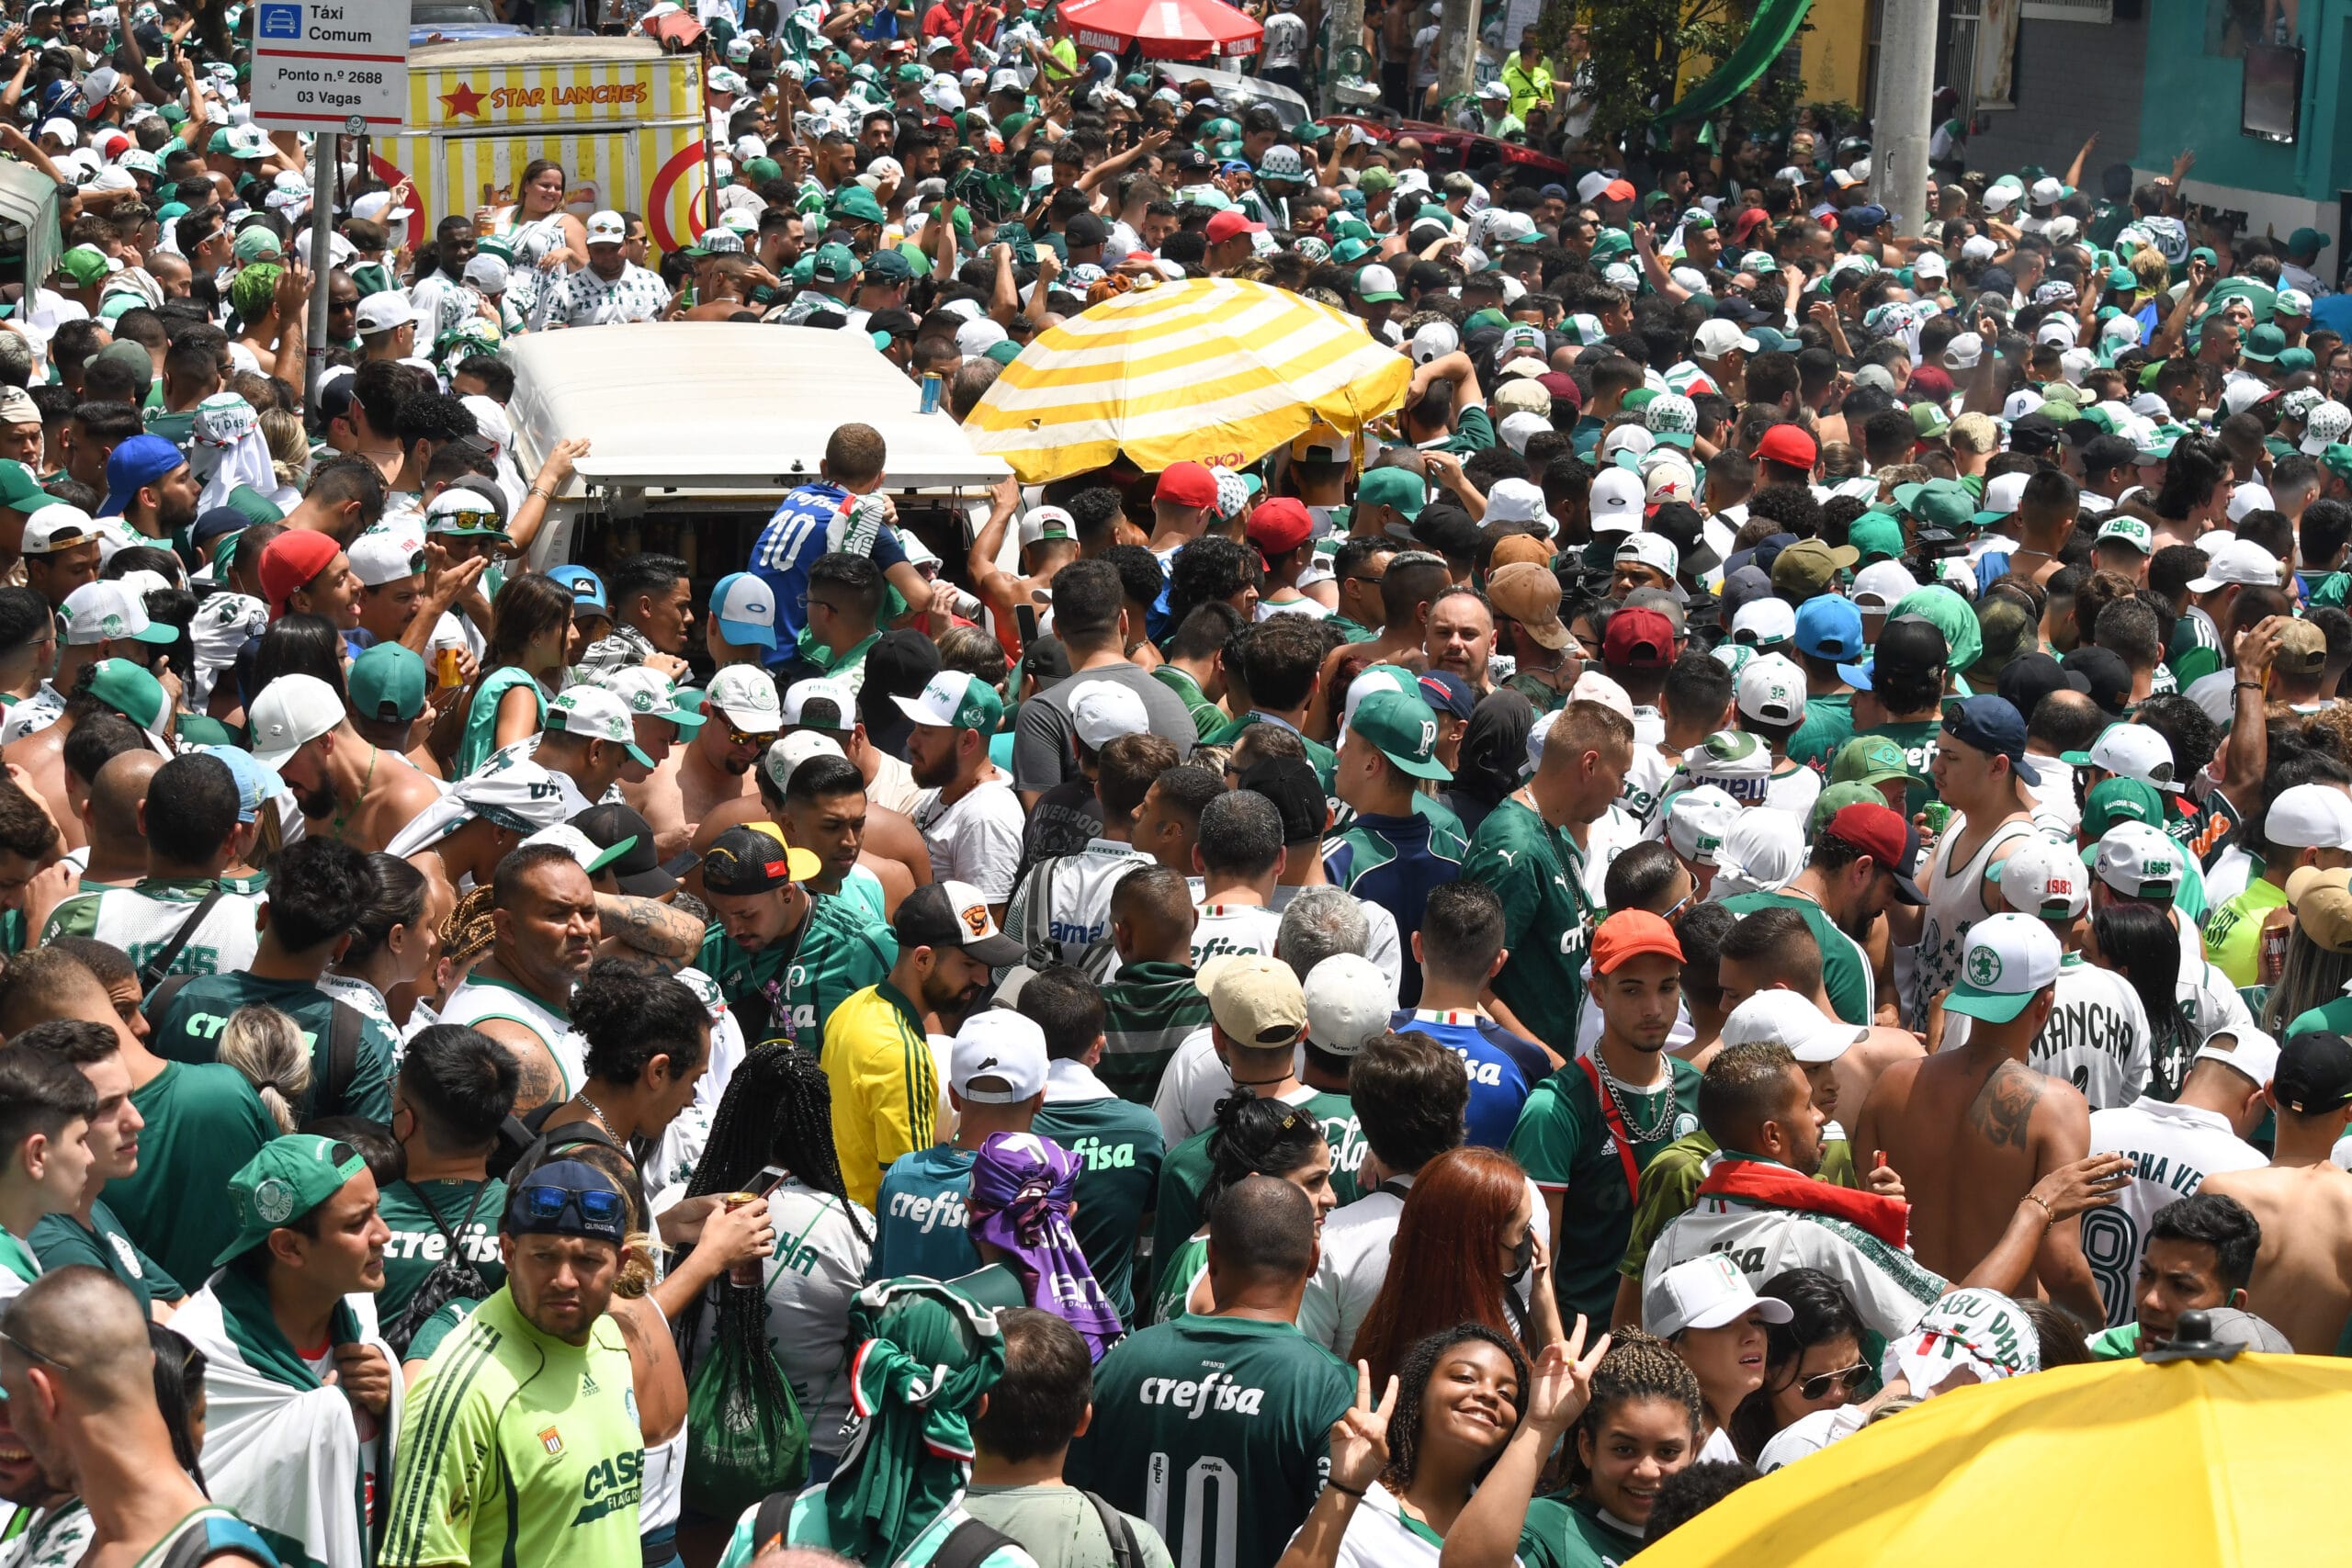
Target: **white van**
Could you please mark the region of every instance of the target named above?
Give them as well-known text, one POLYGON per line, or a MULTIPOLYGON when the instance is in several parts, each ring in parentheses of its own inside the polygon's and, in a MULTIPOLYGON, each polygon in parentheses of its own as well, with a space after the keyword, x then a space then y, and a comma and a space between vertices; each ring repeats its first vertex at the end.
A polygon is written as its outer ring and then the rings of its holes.
POLYGON ((600 570, 641 548, 686 559, 699 605, 718 578, 745 569, 758 535, 786 491, 818 478, 826 443, 839 424, 862 422, 882 432, 888 449, 885 486, 901 522, 947 561, 960 564, 996 486, 1011 472, 999 457, 976 456, 948 413, 919 413, 920 388, 854 332, 752 323, 651 322, 537 333, 510 341, 504 352, 517 377, 508 411, 519 468, 527 480, 559 440, 585 436, 593 446, 554 502, 529 555, 537 570, 574 560, 600 570))

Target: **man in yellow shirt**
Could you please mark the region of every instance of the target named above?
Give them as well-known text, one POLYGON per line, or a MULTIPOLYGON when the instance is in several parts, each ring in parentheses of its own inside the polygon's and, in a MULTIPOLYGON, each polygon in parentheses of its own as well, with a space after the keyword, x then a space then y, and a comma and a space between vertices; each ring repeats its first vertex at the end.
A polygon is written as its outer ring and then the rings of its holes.
POLYGON ((1524 122, 1532 107, 1540 103, 1548 109, 1554 105, 1555 93, 1553 71, 1540 53, 1535 27, 1523 28, 1519 49, 1506 59, 1498 79, 1510 90, 1510 115, 1524 122))
POLYGON ((952 1034, 967 1013, 984 1004, 991 985, 991 969, 1021 962, 1021 947, 1000 932, 978 889, 953 880, 919 887, 900 903, 893 923, 899 955, 884 981, 851 995, 824 1022, 822 1061, 831 1089, 834 1139, 846 1195, 871 1209, 883 1173, 897 1158, 939 1142, 939 1076, 927 1035, 935 1016, 940 1032, 952 1034))

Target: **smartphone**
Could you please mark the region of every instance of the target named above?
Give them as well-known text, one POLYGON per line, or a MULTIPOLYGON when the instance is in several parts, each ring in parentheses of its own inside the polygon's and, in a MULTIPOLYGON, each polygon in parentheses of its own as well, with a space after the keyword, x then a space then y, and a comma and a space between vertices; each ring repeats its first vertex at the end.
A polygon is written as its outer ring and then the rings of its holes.
POLYGON ((1039 615, 1035 605, 1023 604, 1014 607, 1020 644, 1024 651, 1035 642, 1039 636, 1039 615))
POLYGON ((744 1190, 762 1197, 767 1196, 788 1177, 789 1173, 780 1167, 769 1165, 764 1167, 744 1190))

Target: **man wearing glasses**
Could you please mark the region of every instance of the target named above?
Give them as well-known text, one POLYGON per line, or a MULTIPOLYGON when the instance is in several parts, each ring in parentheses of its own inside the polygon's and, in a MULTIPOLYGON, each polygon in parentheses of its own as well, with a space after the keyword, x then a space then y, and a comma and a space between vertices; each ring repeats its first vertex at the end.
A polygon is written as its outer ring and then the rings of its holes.
POLYGON ((582 1161, 557 1160, 517 1178, 500 1225, 499 1243, 507 1280, 436 1349, 407 1399, 387 1531, 375 1560, 383 1568, 506 1560, 604 1568, 642 1562, 638 1531, 645 1444, 630 1403, 631 1368, 619 1324, 606 1314, 631 1219, 629 1201, 606 1175, 582 1161))
POLYGON ((388 1228, 378 1213, 379 1189, 365 1159, 349 1145, 313 1135, 289 1134, 270 1141, 228 1180, 228 1198, 238 1228, 213 1263, 220 1271, 175 1314, 175 1327, 206 1356, 206 1478, 213 1497, 259 1529, 299 1544, 302 1555, 320 1563, 366 1562, 370 1521, 361 1499, 382 1498, 390 1479, 401 1395, 396 1358, 374 1329, 362 1325, 345 1297, 381 1290, 388 1228))
POLYGON ((666 861, 686 849, 701 824, 727 804, 756 795, 753 769, 784 728, 780 700, 773 678, 758 665, 729 665, 718 671, 708 685, 703 705, 704 722, 690 739, 673 745, 643 784, 624 784, 623 795, 647 820, 655 832, 657 852, 666 861))

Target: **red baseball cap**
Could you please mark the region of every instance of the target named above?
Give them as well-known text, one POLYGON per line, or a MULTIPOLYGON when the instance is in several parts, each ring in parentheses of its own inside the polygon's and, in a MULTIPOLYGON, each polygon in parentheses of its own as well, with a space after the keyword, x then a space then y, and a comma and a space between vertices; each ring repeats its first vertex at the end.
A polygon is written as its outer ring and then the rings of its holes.
POLYGON ((1657 953, 1683 963, 1684 955, 1674 930, 1664 918, 1645 909, 1628 909, 1608 916, 1594 931, 1591 948, 1591 962, 1595 975, 1608 975, 1634 957, 1657 953))
POLYGON ((1313 519, 1304 502, 1292 497, 1278 497, 1263 501, 1250 513, 1245 528, 1249 541, 1268 557, 1283 555, 1297 548, 1313 536, 1313 519))
POLYGON ((1749 237, 1758 226, 1770 223, 1770 213, 1765 209, 1760 208, 1746 209, 1736 216, 1730 226, 1735 243, 1746 244, 1749 237))
POLYGON ((1223 243, 1239 235, 1266 232, 1266 224, 1250 221, 1242 211, 1228 209, 1212 215, 1205 227, 1205 238, 1211 245, 1223 243))
POLYGON ((1758 444, 1754 455, 1758 460, 1768 460, 1809 470, 1816 464, 1819 450, 1815 438, 1797 424, 1785 423, 1769 427, 1758 444))
POLYGON ((1909 874, 1919 852, 1917 830, 1897 812, 1885 805, 1863 803, 1841 807, 1825 826, 1826 833, 1870 856, 1879 868, 1892 874, 1899 901, 1915 906, 1925 903, 1925 897, 1909 874))
POLYGON ((1672 665, 1675 658, 1673 624, 1659 610, 1638 606, 1619 609, 1610 617, 1603 639, 1603 660, 1606 664, 1632 670, 1664 670, 1672 665))
POLYGON ((1628 181, 1622 178, 1612 181, 1603 187, 1600 194, 1600 198, 1611 201, 1632 202, 1637 197, 1636 188, 1628 181))
POLYGON ((257 571, 273 616, 283 613, 289 593, 307 585, 323 572, 341 551, 332 536, 306 528, 288 529, 271 541, 262 554, 257 571))
POLYGON ((1159 475, 1155 491, 1154 500, 1188 507, 1206 507, 1216 503, 1217 487, 1215 477, 1204 464, 1187 461, 1173 464, 1159 475))
POLYGON ((1572 407, 1580 407, 1581 393, 1572 377, 1563 372, 1547 371, 1535 378, 1555 402, 1565 401, 1572 407))

